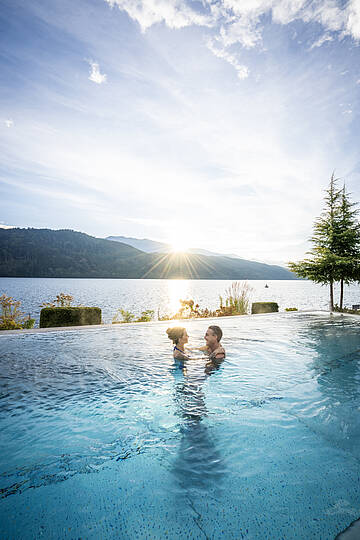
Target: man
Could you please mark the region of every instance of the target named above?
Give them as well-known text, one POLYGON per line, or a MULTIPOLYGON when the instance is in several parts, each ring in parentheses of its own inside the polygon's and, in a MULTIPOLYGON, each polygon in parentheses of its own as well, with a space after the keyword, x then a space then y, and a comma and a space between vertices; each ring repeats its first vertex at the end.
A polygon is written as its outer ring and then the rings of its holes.
POLYGON ((212 362, 212 360, 223 360, 225 357, 225 349, 221 346, 220 342, 223 334, 221 328, 215 325, 211 325, 207 330, 205 334, 204 338, 206 342, 206 346, 201 348, 201 349, 209 354, 209 358, 212 362))

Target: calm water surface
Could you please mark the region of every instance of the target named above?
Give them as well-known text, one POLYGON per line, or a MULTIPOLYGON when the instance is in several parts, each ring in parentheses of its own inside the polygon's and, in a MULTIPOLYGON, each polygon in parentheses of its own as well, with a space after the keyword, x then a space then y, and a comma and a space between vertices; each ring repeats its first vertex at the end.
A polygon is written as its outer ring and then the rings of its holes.
MULTIPOLYGON (((203 359, 188 360, 186 370, 172 359, 171 346, 164 331, 169 323, 153 323, 89 330, 0 336, 0 431, 0 539, 162 539, 331 540, 360 516, 359 468, 360 454, 360 326, 358 318, 310 314, 277 314, 265 316, 222 319, 227 357, 217 370, 206 372, 203 359)), ((199 345, 209 320, 186 321, 192 344, 199 345)))
MULTIPOLYGON (((52 301, 61 292, 73 295, 76 303, 91 306, 97 306, 101 308, 104 322, 111 322, 118 308, 127 309, 137 315, 144 310, 151 309, 160 314, 173 313, 179 309, 179 299, 193 299, 203 307, 214 309, 219 306, 219 295, 224 295, 224 291, 233 282, 224 280, 152 280, 104 279, 36 278, 0 278, 0 295, 4 293, 21 301, 24 312, 29 313, 38 321, 40 310, 40 304, 45 301, 52 301)), ((287 307, 296 307, 300 309, 328 309, 329 303, 328 288, 306 281, 248 281, 251 288, 251 301, 277 301, 282 311, 287 307), (270 288, 265 288, 266 282, 270 288)), ((350 306, 354 304, 360 304, 360 289, 358 285, 353 285, 345 289, 345 303, 350 306)), ((336 289, 336 300, 339 293, 336 289)))

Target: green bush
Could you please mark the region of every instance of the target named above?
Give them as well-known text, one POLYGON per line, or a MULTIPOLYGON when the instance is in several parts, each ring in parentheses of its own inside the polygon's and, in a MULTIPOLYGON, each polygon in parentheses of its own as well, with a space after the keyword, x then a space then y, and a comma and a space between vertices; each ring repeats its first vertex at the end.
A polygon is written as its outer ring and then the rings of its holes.
POLYGON ((252 303, 251 313, 254 314, 270 313, 274 312, 278 312, 278 304, 275 302, 254 302, 256 303, 252 303))
POLYGON ((30 329, 34 328, 35 324, 35 319, 33 319, 29 317, 29 318, 25 320, 22 326, 23 329, 30 329))
POLYGON ((141 312, 141 313, 140 317, 135 320, 135 322, 150 322, 154 317, 154 311, 152 310, 148 310, 141 312))
POLYGON ((221 296, 219 296, 220 303, 220 307, 216 311, 216 316, 220 316, 243 315, 247 314, 249 309, 249 296, 252 290, 252 289, 247 282, 242 283, 238 281, 234 281, 225 291, 225 306, 224 303, 224 298, 221 296))
POLYGON ((41 310, 40 317, 40 328, 56 327, 77 326, 101 324, 101 309, 97 307, 46 307, 41 310))
POLYGON ((21 301, 16 301, 11 297, 9 297, 4 294, 0 296, 0 330, 15 330, 25 328, 32 328, 35 323, 35 319, 26 318, 20 310, 21 301), (33 321, 31 327, 29 321, 33 321))
POLYGON ((294 311, 298 311, 298 308, 294 307, 289 307, 291 308, 285 308, 285 311, 290 312, 294 311))
POLYGON ((127 310, 122 309, 118 309, 115 315, 112 320, 112 324, 117 324, 130 323, 134 321, 135 315, 129 311, 127 310), (121 316, 121 319, 119 319, 119 316, 121 316))
POLYGON ((4 320, 1 320, 0 323, 0 330, 15 330, 22 329, 22 325, 12 319, 8 319, 4 320))

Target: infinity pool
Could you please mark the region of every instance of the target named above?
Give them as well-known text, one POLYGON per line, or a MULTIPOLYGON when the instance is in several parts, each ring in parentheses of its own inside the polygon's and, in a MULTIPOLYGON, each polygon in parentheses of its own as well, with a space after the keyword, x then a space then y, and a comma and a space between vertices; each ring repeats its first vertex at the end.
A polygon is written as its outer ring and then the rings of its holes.
MULTIPOLYGON (((221 319, 227 358, 217 370, 206 374, 203 360, 187 361, 186 371, 172 360, 171 345, 165 333, 168 323, 153 323, 89 330, 0 336, 1 379, 0 510, 0 539, 233 539, 286 540, 332 539, 360 516, 359 464, 360 456, 360 323, 356 318, 318 314, 281 314, 221 319)), ((193 345, 199 345, 210 320, 199 320, 185 323, 193 345)))

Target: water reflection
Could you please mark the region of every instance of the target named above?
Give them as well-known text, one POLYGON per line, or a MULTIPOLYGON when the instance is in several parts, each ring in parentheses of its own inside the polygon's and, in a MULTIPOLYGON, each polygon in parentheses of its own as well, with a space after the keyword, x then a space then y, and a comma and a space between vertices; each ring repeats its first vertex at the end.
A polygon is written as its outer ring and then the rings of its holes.
POLYGON ((200 491, 207 494, 219 488, 219 484, 224 473, 224 464, 211 430, 203 420, 208 416, 208 412, 205 401, 204 384, 209 376, 220 368, 222 361, 205 365, 206 360, 189 360, 186 364, 180 364, 177 360, 174 369, 175 382, 174 393, 174 400, 176 407, 176 413, 182 420, 180 431, 181 437, 178 454, 174 462, 172 471, 178 481, 181 493, 192 505, 191 494, 200 491))
POLYGON ((353 457, 360 459, 360 421, 358 412, 360 405, 360 338, 358 322, 344 317, 325 318, 327 319, 310 320, 299 332, 301 341, 306 339, 308 360, 307 367, 314 379, 304 382, 301 396, 292 402, 290 411, 313 432, 320 436, 333 446, 349 452, 353 457))
POLYGON ((180 299, 188 299, 189 293, 189 280, 167 280, 168 307, 171 314, 177 312, 180 307, 180 299))
POLYGON ((311 346, 315 353, 311 361, 308 366, 316 376, 318 385, 322 389, 326 389, 326 393, 336 399, 342 398, 349 399, 360 398, 359 379, 360 341, 359 326, 350 319, 339 317, 327 323, 315 321, 309 324, 308 329, 308 336, 311 340, 311 346))

